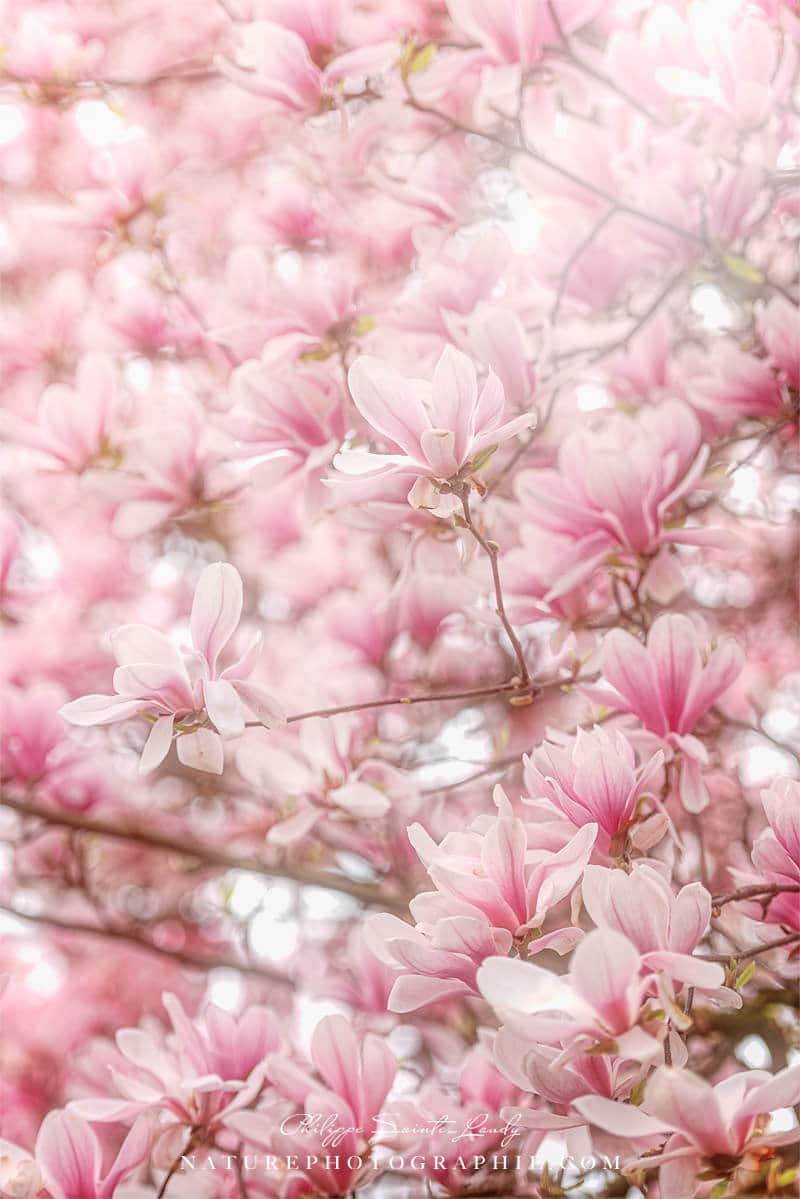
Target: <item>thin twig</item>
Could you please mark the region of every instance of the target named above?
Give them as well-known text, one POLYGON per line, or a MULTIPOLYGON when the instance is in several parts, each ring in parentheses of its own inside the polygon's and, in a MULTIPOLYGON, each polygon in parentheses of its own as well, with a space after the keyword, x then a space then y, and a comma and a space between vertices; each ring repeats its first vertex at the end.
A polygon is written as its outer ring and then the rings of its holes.
POLYGON ((465 525, 489 558, 495 593, 497 614, 512 645, 519 667, 520 675, 519 686, 524 690, 529 690, 531 682, 523 648, 518 636, 506 613, 498 564, 499 547, 493 542, 486 539, 475 526, 471 512, 469 498, 469 485, 464 483, 456 493, 461 501, 465 525))

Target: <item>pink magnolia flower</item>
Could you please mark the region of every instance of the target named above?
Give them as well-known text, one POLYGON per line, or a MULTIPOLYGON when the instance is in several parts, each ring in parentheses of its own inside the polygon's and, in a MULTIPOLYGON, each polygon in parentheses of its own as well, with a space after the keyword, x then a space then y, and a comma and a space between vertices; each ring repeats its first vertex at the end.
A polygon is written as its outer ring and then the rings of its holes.
POLYGON ((130 1122, 143 1113, 160 1113, 163 1121, 158 1137, 168 1139, 170 1144, 181 1144, 186 1128, 212 1130, 225 1124, 230 1113, 253 1102, 262 1090, 266 1074, 266 1059, 280 1047, 276 1016, 267 1008, 253 1004, 238 1019, 212 1004, 206 1008, 202 1021, 190 1021, 176 996, 164 993, 162 1000, 172 1024, 172 1034, 160 1035, 137 1028, 121 1029, 115 1039, 119 1053, 110 1057, 110 1075, 117 1098, 98 1097, 73 1101, 68 1110, 88 1120, 103 1122, 130 1122))
POLYGON ((679 500, 692 491, 703 475, 709 451, 703 444, 699 422, 690 408, 679 401, 671 400, 641 411, 635 419, 615 412, 596 430, 571 432, 560 445, 557 468, 523 472, 517 479, 517 491, 525 519, 548 533, 565 538, 565 550, 545 599, 551 601, 590 577, 609 556, 635 560, 653 558, 666 543, 706 544, 717 537, 706 529, 673 527, 666 519, 679 500))
MULTIPOLYGON (((569 975, 559 976, 530 962, 504 957, 490 957, 478 971, 477 983, 479 991, 497 1013, 503 1025, 530 1041, 548 1044, 569 1044, 572 1052, 578 1052, 597 1042, 614 1044, 613 1052, 635 1060, 651 1058, 658 1051, 658 1042, 639 1025, 651 981, 641 973, 641 956, 635 946, 623 935, 610 930, 594 930, 581 941, 573 955, 569 975)), ((720 982, 725 973, 718 967, 720 982)))
POLYGON ((275 846, 286 847, 306 836, 326 812, 356 820, 371 820, 386 816, 393 803, 381 783, 393 772, 386 764, 375 763, 384 772, 372 781, 369 758, 353 764, 362 747, 361 723, 358 718, 343 715, 335 718, 304 722, 297 738, 286 737, 242 745, 237 754, 237 765, 244 778, 259 790, 267 794, 274 793, 285 807, 267 834, 267 840, 275 846))
POLYGON ((399 473, 415 478, 407 499, 413 507, 431 509, 443 514, 454 510, 458 500, 448 495, 443 505, 438 484, 459 480, 481 468, 481 459, 502 442, 535 423, 535 415, 528 414, 503 422, 504 392, 497 376, 492 371, 479 391, 476 370, 470 358, 448 345, 438 360, 431 383, 421 379, 404 377, 376 358, 362 356, 351 367, 348 378, 351 392, 358 411, 390 448, 389 454, 348 450, 337 455, 333 464, 345 474, 368 475, 381 471, 390 478, 399 473))
POLYGON ((768 361, 743 351, 733 344, 722 340, 708 352, 695 351, 687 354, 684 386, 687 399, 713 427, 726 428, 743 416, 764 420, 778 420, 784 412, 784 402, 779 384, 768 361))
MULTIPOLYGON (((800 886, 800 782, 787 778, 776 781, 773 786, 762 793, 762 802, 769 826, 759 834, 752 847, 752 860, 756 873, 738 870, 733 872, 738 886, 760 884, 793 887, 800 886)), ((800 930, 800 897, 797 892, 787 891, 770 898, 763 917, 768 922, 800 930)), ((760 915, 762 908, 761 901, 755 901, 754 911, 760 915)))
MULTIPOLYGON (((719 988, 719 972, 715 965, 692 956, 707 930, 711 916, 711 896, 700 883, 687 884, 675 895, 667 879, 655 863, 636 862, 630 872, 597 866, 587 866, 581 886, 582 900, 588 914, 598 927, 612 929, 626 936, 641 954, 644 968, 662 974, 671 980, 701 990, 719 988)), ((674 1020, 680 1024, 684 1020, 668 990, 660 987, 659 992, 674 1020)), ((721 998, 734 1006, 741 1006, 741 999, 729 990, 721 998)))
MULTIPOLYGON (((596 1042, 612 1042, 614 1053, 637 1060, 648 1060, 658 1051, 659 1043, 641 1023, 647 1019, 646 998, 656 990, 656 973, 662 970, 662 956, 642 954, 628 937, 612 929, 595 929, 582 940, 573 954, 569 975, 558 976, 530 962, 493 956, 481 966, 477 978, 478 988, 510 1030, 538 1043, 569 1045, 568 1057, 596 1042)), ((692 966, 688 972, 698 985, 711 989, 722 985, 725 975, 721 966, 691 958, 692 966)), ((666 958, 667 973, 675 964, 666 958)))
POLYGON ((663 753, 659 751, 642 766, 637 767, 633 747, 619 730, 613 736, 597 725, 592 731, 580 730, 575 736, 546 741, 528 757, 523 758, 525 787, 531 799, 523 801, 538 807, 544 816, 555 811, 564 817, 577 829, 591 823, 598 825, 598 847, 608 853, 636 818, 639 805, 663 765, 663 753))
POLYGON ((166 757, 177 728, 177 753, 183 765, 220 774, 223 768, 223 738, 238 737, 244 732, 248 711, 269 728, 283 721, 275 702, 261 685, 247 681, 255 666, 261 646, 261 634, 254 636, 244 654, 233 664, 221 670, 218 659, 239 625, 243 607, 242 580, 235 568, 225 562, 206 566, 198 581, 191 612, 192 650, 179 651, 164 634, 142 625, 123 626, 112 635, 112 646, 118 666, 114 674, 115 695, 90 695, 66 704, 60 712, 71 723, 82 726, 109 724, 143 714, 154 722, 141 756, 140 770, 143 774, 156 768, 166 757))
POLYGON ((534 1130, 541 1135, 551 1132, 564 1136, 569 1150, 580 1149, 582 1142, 577 1139, 576 1132, 585 1129, 586 1120, 574 1107, 575 1100, 586 1095, 598 1095, 610 1098, 627 1098, 635 1085, 646 1075, 647 1067, 637 1062, 606 1053, 601 1054, 564 1051, 560 1047, 538 1044, 522 1037, 518 1029, 503 1027, 496 1036, 494 1046, 495 1060, 505 1076, 514 1081, 521 1090, 532 1093, 546 1102, 546 1107, 505 1108, 502 1115, 507 1119, 515 1118, 523 1129, 534 1130))
POLYGON ((648 634, 646 646, 624 630, 614 629, 606 636, 601 653, 602 672, 614 690, 600 693, 605 704, 621 711, 634 713, 648 730, 681 754, 680 794, 686 810, 698 812, 707 805, 709 797, 699 767, 708 760, 705 748, 691 732, 739 675, 744 659, 742 649, 732 638, 726 638, 704 658, 699 634, 689 618, 680 614, 664 614, 655 621, 648 634))
POLYGON ((40 452, 61 468, 80 473, 106 456, 113 458, 114 450, 112 442, 120 403, 113 365, 105 354, 93 353, 84 356, 77 367, 74 387, 58 384, 49 385, 41 397, 35 423, 22 422, 8 413, 3 413, 2 426, 10 439, 40 452))
POLYGON ((319 107, 322 96, 321 72, 312 60, 305 43, 298 33, 267 20, 257 20, 236 26, 233 56, 218 55, 216 62, 217 68, 231 81, 248 90, 272 100, 288 110, 300 113, 314 111, 319 107))
MULTIPOLYGON (((499 786, 494 792, 499 814, 496 819, 479 818, 465 833, 450 832, 438 846, 420 824, 413 824, 407 834, 441 896, 471 907, 486 916, 494 928, 504 928, 516 938, 540 929, 549 911, 569 895, 577 884, 590 857, 597 834, 597 824, 587 822, 562 848, 555 852, 530 845, 525 825, 514 815, 508 800, 499 786)), ((535 950, 545 948, 546 937, 537 939, 535 950)))
POLYGON ((368 1150, 369 1139, 379 1125, 379 1116, 395 1076, 398 1063, 383 1039, 371 1033, 359 1038, 347 1019, 339 1014, 322 1018, 314 1032, 309 1053, 319 1078, 288 1057, 273 1054, 267 1061, 269 1077, 278 1094, 290 1102, 279 1107, 270 1099, 265 1110, 239 1111, 228 1120, 229 1126, 248 1140, 286 1158, 294 1156, 301 1163, 299 1180, 319 1194, 340 1196, 367 1182, 372 1171, 368 1150))
POLYGON ((660 1154, 647 1154, 629 1166, 659 1167, 660 1190, 665 1199, 691 1199, 699 1187, 698 1175, 706 1169, 725 1176, 745 1153, 766 1147, 790 1144, 800 1139, 800 1126, 784 1133, 762 1132, 763 1116, 777 1109, 790 1107, 800 1102, 800 1066, 790 1066, 773 1076, 764 1070, 750 1070, 734 1074, 713 1085, 687 1069, 660 1067, 649 1080, 641 1108, 599 1096, 588 1096, 575 1100, 575 1105, 588 1121, 618 1137, 654 1140, 670 1134, 660 1154))
POLYGON ((389 1102, 381 1115, 378 1129, 381 1144, 403 1154, 407 1161, 416 1154, 426 1177, 453 1193, 460 1193, 481 1178, 480 1163, 476 1166, 476 1159, 504 1151, 510 1156, 520 1150, 513 1125, 506 1125, 501 1109, 522 1099, 516 1087, 493 1065, 488 1046, 480 1041, 467 1056, 459 1074, 455 1093, 439 1084, 435 1079, 428 1079, 413 1096, 399 1096, 389 1102))
POLYGON ((416 928, 389 914, 373 916, 368 923, 372 949, 388 964, 405 970, 392 989, 389 1006, 392 1011, 407 1011, 448 997, 475 992, 476 970, 487 956, 509 951, 518 937, 532 954, 551 948, 562 954, 574 946, 581 934, 577 928, 560 928, 542 935, 541 930, 548 913, 573 892, 591 855, 598 826, 585 825, 558 851, 530 848, 524 823, 513 816, 509 802, 499 787, 494 794, 501 814, 494 820, 479 819, 466 833, 449 832, 438 846, 418 823, 409 828, 409 837, 438 891, 418 894, 409 904, 416 928))
POLYGON ((50 1111, 43 1121, 35 1144, 35 1159, 45 1186, 52 1199, 113 1199, 119 1184, 147 1158, 153 1136, 153 1123, 146 1115, 137 1120, 123 1142, 110 1168, 103 1174, 101 1145, 89 1124, 69 1110, 50 1111))

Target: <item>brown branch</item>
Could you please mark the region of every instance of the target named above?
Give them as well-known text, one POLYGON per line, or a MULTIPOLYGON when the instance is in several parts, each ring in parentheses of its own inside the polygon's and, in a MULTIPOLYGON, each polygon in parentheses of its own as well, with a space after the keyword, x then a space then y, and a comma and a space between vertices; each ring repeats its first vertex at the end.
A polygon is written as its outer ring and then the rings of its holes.
MULTIPOLYGON (((512 681, 501 684, 455 692, 415 696, 410 696, 359 702, 330 708, 313 710, 288 716, 285 723, 290 724, 318 717, 329 717, 345 713, 350 713, 393 706, 401 706, 463 699, 482 698, 519 690, 519 682, 512 681)), ((261 721, 247 722, 246 727, 264 727, 261 721)))
POLYGON ((366 905, 404 911, 407 905, 406 899, 384 894, 379 886, 349 879, 329 871, 316 871, 299 867, 269 865, 256 858, 207 845, 190 838, 183 837, 179 840, 151 830, 124 827, 64 809, 58 811, 39 807, 26 801, 2 794, 0 804, 26 817, 39 819, 53 826, 138 844, 147 848, 197 859, 206 865, 239 870, 260 875, 267 878, 278 878, 306 886, 313 886, 350 895, 366 905))
POLYGON ((800 884, 756 884, 740 888, 730 893, 722 893, 712 897, 713 908, 720 908, 730 903, 754 899, 769 898, 785 893, 800 893, 800 884))
POLYGON ((288 976, 267 966, 247 963, 230 956, 220 956, 208 957, 180 950, 172 950, 153 943, 136 930, 94 925, 78 921, 74 921, 48 914, 35 914, 23 913, 10 906, 0 905, 0 912, 11 917, 69 933, 124 943, 170 960, 179 965, 192 969, 204 971, 220 968, 230 969, 286 987, 294 987, 294 982, 288 976))
POLYGON ((793 932, 773 941, 741 951, 735 950, 726 954, 719 954, 703 955, 701 960, 724 963, 734 960, 738 962, 746 961, 762 954, 790 945, 800 943, 800 932, 793 932))
POLYGON ((465 525, 487 555, 490 562, 495 593, 497 614, 512 645, 519 667, 520 674, 519 685, 523 691, 529 691, 531 684, 530 676, 523 648, 518 636, 506 613, 497 558, 500 549, 495 542, 486 539, 479 531, 473 521, 469 500, 469 484, 464 483, 455 493, 461 501, 465 525))

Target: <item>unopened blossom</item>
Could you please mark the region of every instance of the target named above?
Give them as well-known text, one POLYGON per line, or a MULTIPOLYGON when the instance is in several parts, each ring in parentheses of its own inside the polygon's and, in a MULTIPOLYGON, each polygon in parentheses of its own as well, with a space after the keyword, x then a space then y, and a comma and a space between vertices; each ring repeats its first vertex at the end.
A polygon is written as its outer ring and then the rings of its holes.
POLYGON ((155 769, 165 759, 177 730, 177 755, 184 765, 221 774, 223 767, 223 739, 242 735, 248 711, 269 727, 283 720, 276 703, 260 684, 248 682, 260 652, 261 636, 257 633, 242 656, 234 664, 221 669, 218 659, 240 624, 243 602, 242 580, 235 568, 224 562, 205 567, 197 584, 190 619, 192 648, 180 651, 163 633, 142 625, 123 626, 112 635, 112 648, 118 665, 114 675, 115 695, 90 695, 64 705, 62 715, 71 723, 83 726, 107 724, 143 715, 153 722, 140 762, 140 773, 155 769))
POLYGON ((709 651, 691 620, 682 614, 664 614, 653 623, 644 645, 629 633, 620 629, 611 630, 603 644, 601 658, 603 676, 614 690, 601 693, 605 704, 618 710, 635 714, 647 729, 673 750, 681 754, 680 794, 687 811, 700 811, 708 804, 708 793, 702 781, 701 766, 707 762, 707 751, 693 731, 700 721, 736 679, 742 669, 743 657, 741 647, 730 637, 709 651))
POLYGON ((505 400, 501 382, 492 371, 480 388, 474 363, 463 353, 447 345, 439 358, 431 381, 405 377, 380 360, 366 356, 357 360, 349 371, 349 386, 357 409, 387 447, 388 453, 348 450, 338 455, 333 463, 343 474, 360 476, 380 473, 384 479, 400 473, 415 479, 407 496, 412 507, 452 512, 459 503, 451 488, 468 482, 469 476, 479 470, 488 455, 500 444, 536 422, 532 412, 504 421, 505 400))

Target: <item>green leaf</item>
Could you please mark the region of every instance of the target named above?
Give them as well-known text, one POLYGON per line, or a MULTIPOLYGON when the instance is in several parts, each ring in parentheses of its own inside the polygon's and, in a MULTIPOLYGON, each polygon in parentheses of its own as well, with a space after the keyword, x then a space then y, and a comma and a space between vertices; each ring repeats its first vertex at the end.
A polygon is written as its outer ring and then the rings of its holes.
POLYGON ((405 67, 404 74, 405 77, 422 72, 430 65, 436 55, 437 49, 435 43, 429 43, 413 54, 405 67))
POLYGON ((744 968, 735 980, 735 988, 738 989, 746 985, 754 976, 756 967, 755 961, 751 960, 749 964, 744 968))
POLYGON ((764 283, 764 274, 740 255, 726 254, 723 259, 726 268, 733 276, 746 282, 757 285, 764 283))
POLYGON ((776 1176, 775 1182, 778 1187, 785 1187, 791 1185, 798 1178, 798 1168, 793 1167, 783 1171, 776 1176))
POLYGON ((728 1189, 728 1179, 724 1179, 715 1184, 710 1193, 709 1199, 723 1199, 728 1189))

